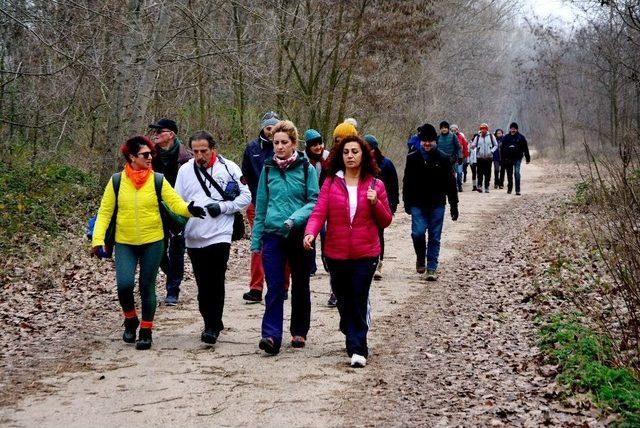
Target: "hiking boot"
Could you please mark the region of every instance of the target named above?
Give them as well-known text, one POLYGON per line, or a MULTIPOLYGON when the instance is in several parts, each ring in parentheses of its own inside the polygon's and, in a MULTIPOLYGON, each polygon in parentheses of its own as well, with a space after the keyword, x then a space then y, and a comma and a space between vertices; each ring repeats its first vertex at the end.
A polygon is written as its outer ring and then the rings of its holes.
POLYGON ((123 335, 123 341, 127 343, 133 343, 136 341, 136 337, 137 329, 140 323, 140 322, 137 316, 130 318, 125 318, 123 325, 124 325, 125 329, 123 335))
POLYGON ((351 362, 350 363, 351 367, 356 368, 362 368, 366 366, 367 360, 365 357, 357 354, 353 354, 351 358, 351 362))
POLYGON ((149 328, 140 328, 139 333, 138 339, 136 342, 136 350, 147 350, 151 348, 152 342, 152 330, 149 328))
POLYGON ((458 190, 458 192, 463 192, 463 188, 461 187, 459 187, 458 190))
POLYGON ((472 191, 477 191, 477 186, 474 185, 472 189, 472 191))
POLYGON ((382 261, 379 261, 375 272, 373 278, 375 280, 381 280, 382 278, 382 261))
POLYGON ((201 341, 208 344, 215 344, 219 335, 219 331, 217 331, 210 327, 205 327, 205 328, 201 334, 201 341))
POLYGON ((262 338, 259 343, 259 349, 264 350, 267 354, 274 355, 278 354, 279 352, 279 346, 276 346, 274 339, 270 337, 266 338, 262 338))
POLYGON ((522 194, 520 192, 516 192, 515 195, 519 196, 522 194))
POLYGON ((425 279, 428 281, 436 281, 438 278, 438 276, 435 269, 427 269, 425 276, 425 279))
POLYGON ((178 304, 178 300, 179 300, 177 295, 167 295, 165 299, 164 300, 165 305, 168 306, 175 306, 178 304))
POLYGON ((306 340, 305 339, 303 336, 293 336, 292 340, 291 341, 291 346, 294 348, 304 348, 306 340))
POLYGON ((507 194, 511 194, 512 192, 512 190, 507 190, 507 194))
POLYGON ((425 271, 425 264, 424 260, 417 260, 416 263, 416 272, 419 274, 423 274, 425 271))
POLYGON ((482 188, 478 187, 476 189, 477 192, 481 193, 483 192, 482 188))
POLYGON ((327 306, 330 307, 336 307, 337 305, 337 298, 335 294, 333 293, 332 292, 327 302, 327 306))
POLYGON ((254 303, 258 303, 262 301, 262 292, 259 290, 251 289, 250 291, 243 294, 243 299, 247 301, 247 303, 251 304, 254 303))
POLYGON ((485 188, 484 191, 484 193, 489 193, 490 192, 489 188, 485 188))

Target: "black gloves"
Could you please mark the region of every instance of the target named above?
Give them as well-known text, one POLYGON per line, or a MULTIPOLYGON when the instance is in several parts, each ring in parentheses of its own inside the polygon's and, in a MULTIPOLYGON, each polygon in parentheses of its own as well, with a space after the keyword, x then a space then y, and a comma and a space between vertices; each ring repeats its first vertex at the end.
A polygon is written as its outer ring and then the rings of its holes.
POLYGON ((197 217, 201 219, 205 218, 206 214, 206 212, 203 208, 198 206, 194 206, 194 201, 191 201, 188 206, 188 211, 190 212, 193 217, 197 217))
POLYGON ((207 205, 205 207, 207 211, 212 218, 214 218, 221 214, 221 209, 219 203, 214 202, 207 205))
POLYGON ((450 213, 452 221, 457 221, 457 220, 459 216, 458 206, 457 204, 455 205, 451 205, 450 208, 450 213))

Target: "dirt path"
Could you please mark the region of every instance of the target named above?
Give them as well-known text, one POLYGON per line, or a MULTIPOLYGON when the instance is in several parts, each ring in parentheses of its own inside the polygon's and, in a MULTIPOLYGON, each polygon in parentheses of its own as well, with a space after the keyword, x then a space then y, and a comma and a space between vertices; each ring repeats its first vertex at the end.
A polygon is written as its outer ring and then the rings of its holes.
MULTIPOLYGON (((503 191, 492 191, 489 195, 471 192, 468 182, 461 196, 460 221, 452 223, 448 218, 444 228, 441 261, 444 280, 429 288, 415 275, 413 250, 410 239, 410 218, 400 212, 387 232, 387 258, 384 265, 385 278, 372 286, 373 325, 370 334, 372 353, 369 366, 361 370, 349 369, 342 335, 337 331, 338 315, 336 310, 325 307, 329 287, 327 274, 321 270, 312 280, 312 327, 305 350, 296 350, 286 345, 277 357, 266 357, 257 349, 263 305, 245 305, 240 297, 245 290, 247 276, 231 277, 227 284, 224 331, 215 347, 206 347, 198 340, 201 327, 193 281, 187 281, 181 306, 174 308, 159 307, 152 351, 140 352, 122 342, 120 327, 115 325, 109 336, 98 337, 99 347, 88 356, 92 371, 68 373, 43 380, 49 392, 32 395, 11 408, 0 409, 0 422, 9 426, 100 426, 131 425, 236 426, 242 425, 327 426, 372 422, 411 423, 412 419, 393 419, 392 411, 382 405, 381 414, 371 415, 359 412, 353 397, 376 384, 387 385, 411 371, 412 361, 402 361, 403 354, 389 348, 390 339, 406 333, 404 318, 393 323, 393 317, 409 317, 417 303, 422 305, 431 300, 440 312, 421 310, 419 321, 427 333, 442 328, 445 333, 461 325, 468 330, 469 315, 478 318, 477 307, 472 308, 457 300, 463 296, 456 291, 448 295, 453 262, 477 233, 480 224, 488 224, 497 215, 558 189, 558 185, 539 186, 544 177, 544 166, 533 164, 523 167, 525 196, 518 198, 503 191)), ((432 386, 452 366, 463 372, 469 360, 465 352, 441 353, 434 344, 425 339, 425 346, 431 346, 429 353, 442 354, 424 378, 432 386)), ((446 407, 448 394, 465 394, 438 386, 439 390, 422 408, 429 409, 446 407)), ((506 336, 493 338, 514 346, 514 352, 521 352, 518 331, 493 329, 494 334, 506 336)), ((431 411, 436 419, 422 419, 446 424, 465 419, 450 419, 431 411)), ((486 394, 477 393, 474 400, 490 400, 492 383, 486 381, 486 394)), ((230 268, 240 273, 248 261, 235 259, 230 268)), ((492 361, 488 360, 482 369, 491 380, 492 361)), ((407 341, 395 341, 396 346, 406 345, 407 341)), ((513 393, 518 394, 518 385, 513 385, 513 393)))

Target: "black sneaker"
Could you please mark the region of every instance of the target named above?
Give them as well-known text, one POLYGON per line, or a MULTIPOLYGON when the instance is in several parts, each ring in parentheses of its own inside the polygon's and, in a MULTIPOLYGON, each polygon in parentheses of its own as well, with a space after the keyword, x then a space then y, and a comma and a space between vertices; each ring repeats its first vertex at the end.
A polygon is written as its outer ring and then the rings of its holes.
POLYGON ((125 329, 123 335, 123 341, 127 343, 133 343, 136 341, 136 337, 137 329, 140 323, 137 316, 132 318, 125 318, 123 325, 124 325, 125 329))
POLYGON ((205 328, 201 334, 201 341, 208 344, 215 344, 219 335, 219 332, 210 327, 205 327, 205 328))
POLYGON ((278 354, 279 352, 279 346, 276 346, 275 342, 273 338, 269 337, 270 338, 262 338, 259 343, 259 349, 264 350, 267 354, 274 355, 278 354))
POLYGON ((250 291, 243 294, 243 299, 247 301, 247 303, 258 303, 262 301, 262 292, 259 290, 251 289, 250 291))
POLYGON ((462 187, 458 187, 458 192, 463 192, 463 188, 462 187))
POLYGON ((425 263, 423 260, 417 260, 416 263, 416 272, 420 274, 423 274, 425 271, 426 270, 425 263))
POLYGON ((519 196, 522 194, 520 192, 516 192, 515 195, 519 196))
POLYGON ((337 305, 337 298, 334 293, 331 293, 331 294, 327 302, 327 306, 330 307, 336 307, 337 305))
POLYGON ((139 333, 138 339, 136 342, 136 350, 147 350, 151 348, 152 342, 152 330, 149 328, 140 328, 139 333))

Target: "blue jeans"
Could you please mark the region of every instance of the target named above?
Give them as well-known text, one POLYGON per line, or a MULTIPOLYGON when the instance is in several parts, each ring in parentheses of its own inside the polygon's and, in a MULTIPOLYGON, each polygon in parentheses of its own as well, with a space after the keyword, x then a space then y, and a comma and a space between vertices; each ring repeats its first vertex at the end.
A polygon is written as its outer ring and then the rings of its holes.
POLYGON ((520 194, 520 190, 521 172, 520 174, 522 159, 512 162, 508 162, 505 164, 506 174, 507 174, 508 190, 509 194, 513 188, 513 178, 515 175, 515 192, 520 194))
POLYGON ((463 165, 461 162, 460 164, 456 164, 454 167, 456 174, 457 185, 458 189, 462 189, 463 179, 463 165))
POLYGON ((445 210, 445 205, 428 209, 423 209, 416 207, 411 207, 412 227, 412 237, 414 248, 418 261, 424 261, 426 252, 426 268, 432 270, 436 270, 438 266, 438 260, 440 249, 440 240, 443 226, 445 210), (428 242, 426 241, 425 235, 428 231, 428 242))
POLYGON ((165 238, 166 251, 160 266, 166 277, 166 286, 167 296, 172 296, 179 297, 180 287, 184 274, 185 239, 182 233, 178 235, 173 235, 168 238, 165 238))
POLYGON ((302 241, 303 230, 292 230, 287 238, 276 234, 266 234, 262 239, 262 257, 267 287, 267 292, 265 296, 265 311, 262 323, 262 338, 273 338, 277 348, 281 345, 283 330, 283 317, 285 290, 285 265, 288 260, 291 273, 291 307, 292 305, 290 331, 292 336, 302 336, 306 338, 309 329, 311 305, 310 296, 310 259, 313 253, 304 249, 302 241))

